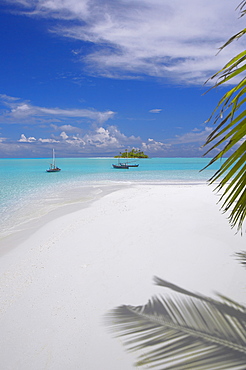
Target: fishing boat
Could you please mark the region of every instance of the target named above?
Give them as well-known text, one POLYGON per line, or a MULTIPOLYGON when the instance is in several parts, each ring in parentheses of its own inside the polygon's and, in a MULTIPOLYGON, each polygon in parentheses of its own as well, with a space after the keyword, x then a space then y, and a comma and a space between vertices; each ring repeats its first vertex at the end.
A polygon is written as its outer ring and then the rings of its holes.
POLYGON ((129 169, 129 166, 125 163, 121 163, 119 157, 118 159, 118 164, 112 164, 113 168, 120 169, 129 169))
POLYGON ((138 164, 131 164, 128 162, 125 164, 129 167, 137 167, 140 165, 138 164))
POLYGON ((119 161, 118 159, 118 163, 117 165, 113 164, 112 166, 115 168, 122 169, 129 169, 131 167, 138 167, 139 165, 140 164, 133 163, 129 163, 128 160, 128 152, 126 149, 127 155, 127 161, 124 163, 119 162, 119 161))
POLYGON ((129 169, 129 166, 128 165, 123 163, 118 163, 120 164, 112 164, 113 168, 120 169, 129 169))
POLYGON ((55 151, 53 148, 53 152, 52 163, 50 164, 50 168, 45 171, 47 172, 58 172, 62 170, 56 166, 55 161, 55 151))

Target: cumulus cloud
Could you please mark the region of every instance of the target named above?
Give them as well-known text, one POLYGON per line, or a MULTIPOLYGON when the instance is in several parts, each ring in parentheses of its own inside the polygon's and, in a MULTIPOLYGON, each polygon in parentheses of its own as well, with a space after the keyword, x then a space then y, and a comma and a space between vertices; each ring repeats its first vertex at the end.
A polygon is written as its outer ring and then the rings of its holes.
POLYGON ((39 138, 38 140, 34 137, 27 137, 23 134, 21 134, 21 136, 19 140, 18 141, 18 142, 23 143, 37 143, 41 142, 42 143, 57 143, 60 142, 56 140, 51 138, 47 138, 43 139, 44 138, 39 138))
POLYGON ((63 131, 60 135, 60 137, 64 140, 68 139, 69 136, 63 131))
MULTIPOLYGON (((105 128, 101 126, 88 131, 82 135, 78 134, 74 135, 67 132, 63 131, 58 136, 49 138, 42 138, 28 137, 23 133, 17 142, 32 145, 32 147, 37 147, 40 143, 45 144, 54 144, 55 142, 57 148, 65 148, 66 153, 76 149, 76 155, 91 153, 91 154, 102 153, 106 154, 109 153, 116 153, 126 147, 133 147, 142 149, 144 148, 154 152, 158 147, 161 151, 165 146, 157 142, 149 140, 148 145, 145 145, 140 137, 130 136, 129 137, 124 134, 115 126, 109 126, 105 128)), ((14 146, 14 143, 9 143, 10 146, 14 146)))
POLYGON ((63 131, 60 135, 60 140, 64 143, 78 147, 83 147, 84 150, 88 151, 97 152, 98 150, 108 152, 121 148, 128 145, 140 145, 141 141, 140 137, 136 137, 132 136, 128 137, 122 133, 114 126, 109 126, 106 128, 102 127, 98 127, 93 130, 89 131, 83 135, 70 135, 63 131))
MULTIPOLYGON (((228 48, 217 56, 215 56, 219 48, 231 35, 244 27, 244 19, 238 19, 238 14, 235 10, 238 5, 238 0, 223 1, 205 0, 188 0, 184 1, 176 0, 134 0, 130 1, 120 0, 115 1, 87 0, 80 1, 74 0, 35 0, 11 0, 20 6, 24 14, 55 19, 56 25, 51 31, 63 36, 91 43, 96 46, 86 55, 81 54, 81 60, 87 67, 89 73, 115 78, 132 78, 144 75, 166 78, 189 84, 202 83, 216 70, 241 49, 240 45, 241 41, 234 43, 228 48)), ((75 57, 79 58, 79 51, 76 49, 75 57)))
POLYGON ((0 95, 1 102, 9 109, 0 117, 1 122, 20 122, 22 123, 27 121, 30 123, 38 123, 42 122, 43 118, 48 119, 52 117, 57 118, 64 120, 74 118, 86 118, 92 121, 100 123, 104 123, 115 115, 115 112, 109 110, 109 111, 102 112, 94 110, 86 109, 69 109, 53 108, 49 108, 34 106, 29 102, 25 102, 21 101, 21 99, 9 97, 5 95, 0 95))
POLYGON ((112 125, 106 128, 101 126, 90 130, 82 134, 75 134, 63 131, 57 136, 46 137, 38 138, 22 134, 18 141, 0 140, 0 155, 3 157, 9 157, 22 155, 32 154, 38 156, 47 156, 47 151, 52 149, 55 145, 57 153, 60 155, 73 156, 103 155, 108 156, 114 155, 127 148, 134 148, 142 150, 150 156, 162 156, 173 157, 182 156, 186 157, 195 156, 200 156, 205 152, 201 147, 212 128, 206 127, 202 130, 198 128, 169 140, 160 141, 150 138, 145 142, 141 137, 127 136, 116 127, 112 125))
POLYGON ((152 153, 153 153, 160 152, 158 153, 164 152, 171 148, 171 144, 167 144, 162 142, 155 141, 154 139, 149 138, 145 144, 143 141, 142 145, 142 149, 147 152, 152 153))
POLYGON ((32 137, 27 138, 24 134, 21 134, 21 136, 19 140, 19 142, 35 142, 36 140, 36 138, 32 137))

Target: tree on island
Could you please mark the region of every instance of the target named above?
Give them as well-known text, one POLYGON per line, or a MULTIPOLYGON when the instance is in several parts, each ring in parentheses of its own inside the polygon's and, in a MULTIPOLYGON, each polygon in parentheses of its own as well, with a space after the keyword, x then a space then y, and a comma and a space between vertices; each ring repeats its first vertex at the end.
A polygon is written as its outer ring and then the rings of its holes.
POLYGON ((134 149, 134 148, 130 151, 129 152, 126 148, 124 153, 120 152, 120 154, 114 157, 117 158, 148 158, 148 157, 144 152, 139 150, 140 149, 134 149))

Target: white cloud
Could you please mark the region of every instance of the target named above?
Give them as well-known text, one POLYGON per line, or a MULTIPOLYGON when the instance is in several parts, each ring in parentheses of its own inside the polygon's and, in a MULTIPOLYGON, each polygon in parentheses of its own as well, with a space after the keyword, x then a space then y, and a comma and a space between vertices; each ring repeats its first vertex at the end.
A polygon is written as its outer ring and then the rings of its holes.
POLYGON ((58 143, 60 142, 54 139, 48 138, 42 139, 44 138, 40 138, 39 137, 38 142, 45 143, 58 143))
POLYGON ((68 138, 69 136, 63 131, 60 135, 63 140, 69 139, 68 138))
POLYGON ((27 138, 24 134, 21 134, 21 136, 19 140, 19 142, 35 142, 36 140, 36 138, 32 137, 27 138))
POLYGON ((120 148, 130 145, 134 146, 135 144, 139 145, 141 142, 141 138, 132 136, 128 137, 123 134, 114 126, 109 126, 108 128, 100 127, 96 128, 94 131, 90 131, 81 136, 77 135, 78 136, 69 136, 66 132, 62 132, 60 135, 61 140, 67 144, 79 147, 83 147, 84 150, 89 151, 96 152, 100 150, 107 152, 114 150, 118 150, 120 148))
MULTIPOLYGON (((221 68, 229 58, 240 50, 241 41, 234 43, 219 55, 215 56, 220 46, 233 34, 244 28, 244 19, 238 19, 238 11, 234 11, 240 1, 234 0, 215 1, 211 0, 150 0, 119 0, 115 1, 107 0, 87 0, 81 1, 68 0, 15 0, 15 2, 25 6, 24 12, 30 15, 56 19, 56 27, 51 30, 63 36, 92 43, 97 47, 81 59, 86 64, 88 69, 91 73, 110 77, 127 78, 145 75, 174 79, 180 83, 202 83, 215 71, 221 68)), ((76 49, 76 59, 79 53, 76 49)))
POLYGON ((54 124, 49 125, 56 131, 64 131, 76 133, 75 132, 81 133, 79 132, 83 131, 79 128, 68 124, 67 125, 63 125, 59 126, 54 124))
POLYGON ((171 144, 167 144, 162 142, 155 141, 154 139, 149 138, 147 142, 145 144, 143 141, 141 149, 150 153, 162 152, 166 152, 171 146, 171 144))
POLYGON ((161 109, 152 109, 148 111, 151 113, 159 113, 163 110, 161 109))
POLYGON ((43 118, 47 119, 52 117, 59 118, 63 120, 74 118, 85 118, 99 123, 103 123, 114 116, 116 112, 110 111, 100 112, 95 110, 83 109, 71 109, 49 108, 34 106, 28 102, 24 102, 17 98, 9 97, 5 95, 0 95, 0 98, 3 104, 4 104, 8 107, 8 111, 3 114, 0 118, 1 122, 6 122, 8 121, 16 123, 17 121, 22 123, 27 121, 30 123, 38 123, 42 122, 43 118))
POLYGON ((212 131, 212 128, 210 127, 205 127, 204 130, 201 130, 196 128, 189 132, 182 135, 176 135, 176 137, 174 139, 170 140, 170 143, 175 144, 181 144, 196 143, 200 143, 204 144, 207 138, 212 131))
POLYGON ((105 128, 101 126, 93 129, 82 134, 78 134, 74 135, 64 131, 56 137, 53 136, 45 138, 28 137, 23 133, 18 141, 11 141, 7 140, 0 142, 0 155, 4 157, 9 156, 31 155, 30 153, 36 156, 47 156, 47 150, 50 150, 55 145, 57 151, 62 154, 66 152, 66 156, 100 155, 114 155, 127 148, 136 148, 142 150, 150 156, 171 157, 184 156, 201 156, 205 150, 201 150, 201 146, 211 131, 211 128, 205 126, 204 130, 199 129, 195 129, 189 132, 171 139, 167 139, 164 141, 160 141, 150 138, 145 142, 139 137, 131 136, 127 136, 120 131, 116 126, 109 126, 105 128))
MULTIPOLYGON (((67 154, 75 147, 77 155, 83 153, 109 153, 114 152, 116 153, 123 148, 130 146, 131 147, 141 147, 142 141, 140 137, 132 136, 128 137, 122 133, 114 126, 109 126, 105 128, 101 126, 89 131, 82 135, 79 134, 70 136, 68 132, 62 131, 59 136, 55 137, 47 138, 41 138, 37 139, 33 137, 26 137, 23 133, 18 141, 20 143, 25 143, 36 147, 40 143, 47 144, 51 144, 56 143, 56 147, 65 149, 67 154)), ((14 146, 14 143, 9 143, 10 146, 14 146)))

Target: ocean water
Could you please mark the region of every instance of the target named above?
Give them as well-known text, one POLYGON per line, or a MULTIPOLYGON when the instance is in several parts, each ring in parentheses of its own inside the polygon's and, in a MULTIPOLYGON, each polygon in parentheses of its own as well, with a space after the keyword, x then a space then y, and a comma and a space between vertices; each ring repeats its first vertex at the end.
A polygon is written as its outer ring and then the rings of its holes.
POLYGON ((0 237, 10 234, 14 231, 21 230, 29 220, 36 219, 61 206, 95 199, 107 186, 129 184, 136 182, 147 183, 166 183, 170 184, 189 183, 205 183, 219 167, 219 163, 210 168, 200 172, 210 160, 205 158, 160 158, 142 159, 135 161, 140 164, 138 168, 120 169, 113 169, 112 164, 118 161, 113 158, 57 158, 57 164, 62 170, 58 173, 47 173, 45 169, 49 168, 50 159, 0 159, 0 237))

